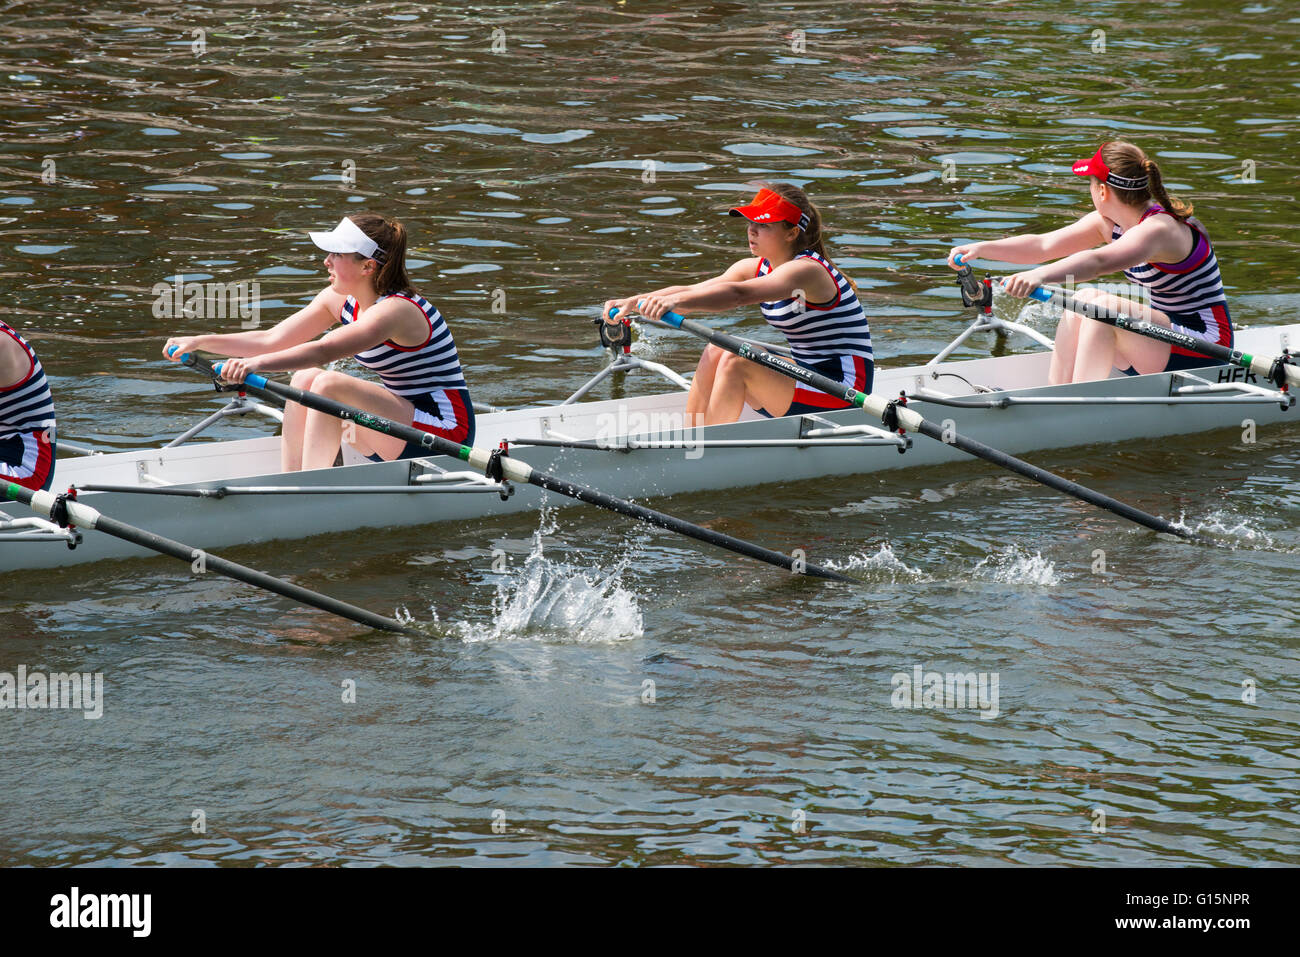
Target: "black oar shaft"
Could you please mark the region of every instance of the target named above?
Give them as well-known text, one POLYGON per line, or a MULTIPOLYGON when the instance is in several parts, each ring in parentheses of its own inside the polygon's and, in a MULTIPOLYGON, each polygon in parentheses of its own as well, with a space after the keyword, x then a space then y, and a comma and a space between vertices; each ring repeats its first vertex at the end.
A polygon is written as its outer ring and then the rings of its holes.
POLYGON ((947 442, 968 453, 1017 473, 1061 492, 1089 503, 1156 531, 1165 532, 1191 539, 1191 533, 1183 528, 1072 481, 951 430, 946 433, 931 420, 923 420, 917 431, 932 438, 947 442))
MULTIPOLYGON (((1096 321, 1148 338, 1166 343, 1249 370, 1265 378, 1272 378, 1275 373, 1274 357, 1256 356, 1211 342, 1144 320, 1140 320, 1121 312, 1105 308, 1096 302, 1082 301, 1058 288, 1041 286, 1031 294, 1031 298, 1071 310, 1096 321)), ((1300 386, 1300 366, 1283 364, 1277 367, 1289 386, 1300 386)))
MULTIPOLYGON (((799 563, 795 558, 742 540, 689 523, 671 516, 550 475, 534 470, 530 478, 532 484, 597 506, 615 511, 649 524, 671 530, 703 542, 734 551, 752 558, 781 566, 793 571, 799 563)), ((804 561, 801 568, 804 573, 834 580, 850 581, 851 579, 804 561)))
MULTIPOLYGON (((377 629, 407 633, 414 632, 394 619, 379 615, 193 547, 117 520, 81 503, 67 502, 68 513, 73 524, 98 531, 142 547, 191 563, 199 560, 202 567, 238 581, 258 587, 319 609, 377 629)), ((36 492, 9 482, 6 489, 6 498, 21 502, 46 517, 53 517, 54 496, 47 492, 36 492)))
MULTIPOLYGON (((1158 532, 1164 532, 1186 538, 1193 537, 1189 531, 1162 518, 1147 513, 1052 473, 951 430, 945 430, 900 403, 892 409, 900 425, 955 447, 972 455, 1008 469, 1061 492, 1092 504, 1158 532)), ((721 348, 857 406, 872 414, 885 415, 889 404, 887 400, 859 392, 854 389, 694 320, 669 312, 661 319, 668 325, 686 330, 721 348)))
MULTIPOLYGON (((541 472, 512 456, 502 456, 497 459, 505 479, 527 483, 634 518, 648 524, 674 531, 702 542, 781 567, 792 572, 835 581, 857 581, 797 557, 761 547, 723 533, 716 532, 626 500, 541 472)), ((304 406, 460 459, 487 474, 492 452, 459 444, 445 438, 341 404, 318 394, 288 386, 250 373, 243 386, 259 393, 270 393, 298 403, 304 406)), ((211 372, 214 368, 202 358, 185 356, 186 363, 211 372)))

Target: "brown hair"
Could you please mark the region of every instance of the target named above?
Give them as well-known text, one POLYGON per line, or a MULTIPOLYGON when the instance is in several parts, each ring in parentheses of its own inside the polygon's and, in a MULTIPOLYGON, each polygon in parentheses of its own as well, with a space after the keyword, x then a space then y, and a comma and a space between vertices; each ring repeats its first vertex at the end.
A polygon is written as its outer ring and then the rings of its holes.
MULTIPOLYGON (((801 188, 789 183, 775 183, 760 181, 752 184, 760 188, 769 189, 795 205, 808 217, 808 226, 800 229, 796 242, 796 250, 810 249, 834 266, 825 248, 825 239, 822 232, 822 218, 819 211, 801 188)), ((845 277, 852 289, 857 292, 856 283, 846 275, 845 277)))
MULTIPOLYGON (((376 259, 380 267, 372 277, 372 285, 379 295, 414 292, 405 268, 405 257, 407 234, 404 226, 397 219, 388 219, 375 213, 360 213, 347 217, 383 250, 382 262, 376 259)), ((358 259, 367 258, 354 253, 358 259)))
POLYGON ((1118 198, 1125 204, 1142 207, 1153 200, 1182 222, 1191 217, 1194 208, 1191 204, 1169 196, 1163 185, 1159 165, 1134 144, 1119 140, 1102 143, 1101 150, 1102 159, 1113 173, 1122 177, 1137 179, 1145 176, 1149 179, 1145 186, 1135 189, 1119 189, 1112 186, 1118 198))

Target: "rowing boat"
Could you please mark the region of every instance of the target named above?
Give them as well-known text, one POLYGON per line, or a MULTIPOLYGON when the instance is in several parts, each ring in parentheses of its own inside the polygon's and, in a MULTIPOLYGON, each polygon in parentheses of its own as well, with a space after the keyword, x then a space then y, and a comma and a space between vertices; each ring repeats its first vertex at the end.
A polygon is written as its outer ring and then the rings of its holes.
MULTIPOLYGON (((447 455, 374 463, 345 448, 344 464, 325 470, 281 473, 279 436, 227 441, 191 442, 204 428, 231 415, 262 414, 278 419, 278 409, 241 395, 164 447, 59 459, 57 488, 76 487, 78 500, 118 518, 210 549, 363 529, 463 521, 571 503, 538 488, 486 477, 447 455)), ((771 419, 748 410, 733 424, 685 429, 685 379, 616 345, 605 368, 560 404, 481 413, 477 418, 478 447, 506 445, 533 465, 630 499, 940 465, 967 457, 944 442, 919 442, 872 423, 856 408, 771 419), (632 372, 665 375, 677 389, 628 399, 583 401, 605 377, 632 372)), ((948 428, 1016 455, 1097 443, 1138 443, 1175 435, 1242 427, 1248 419, 1258 429, 1295 420, 1294 395, 1245 370, 1227 365, 1058 386, 1047 385, 1049 352, 953 361, 951 353, 975 332, 1022 333, 1047 346, 1051 342, 1030 328, 983 315, 927 364, 876 371, 873 394, 892 399, 905 392, 908 405, 948 428)), ((53 567, 151 554, 140 546, 105 536, 85 536, 38 517, 0 511, 0 572, 53 567)), ((1238 330, 1236 348, 1256 354, 1277 355, 1300 341, 1299 324, 1238 330)))

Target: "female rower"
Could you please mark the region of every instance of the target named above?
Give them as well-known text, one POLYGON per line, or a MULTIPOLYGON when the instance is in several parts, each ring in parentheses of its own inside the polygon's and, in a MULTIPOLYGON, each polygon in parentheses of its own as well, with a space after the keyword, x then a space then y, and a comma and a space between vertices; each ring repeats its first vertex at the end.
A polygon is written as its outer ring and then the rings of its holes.
MULTIPOLYGON (((1167 196, 1158 165, 1136 146, 1119 140, 1104 143, 1092 158, 1074 163, 1073 173, 1088 177, 1094 210, 1070 226, 1045 234, 1030 234, 954 247, 948 263, 957 270, 955 259, 985 258, 1025 264, 1058 261, 1010 276, 1004 285, 1011 295, 1023 297, 1043 283, 1087 281, 1120 270, 1139 287, 1138 296, 1151 299, 1149 304, 1087 288, 1076 291, 1075 299, 1231 348, 1233 332, 1217 261, 1204 226, 1191 216, 1192 206, 1167 196)), ((1127 374, 1144 374, 1214 365, 1216 360, 1065 311, 1058 325, 1049 376, 1051 385, 1107 378, 1115 367, 1127 374)))
MULTIPOLYGON (((297 370, 291 385, 464 444, 472 444, 475 428, 473 409, 452 335, 439 311, 412 288, 405 269, 406 230, 399 221, 365 213, 344 218, 330 233, 309 233, 313 242, 328 253, 324 261, 331 282, 310 304, 268 330, 167 339, 163 354, 176 361, 186 352, 205 351, 233 357, 222 367, 223 380, 241 383, 247 374, 297 370), (324 363, 354 355, 358 363, 378 373, 383 385, 319 367, 324 363)), ((283 421, 282 470, 330 468, 340 450, 344 424, 338 418, 289 402, 283 421)), ((346 440, 374 462, 429 454, 418 445, 359 426, 346 440)))
MULTIPOLYGON (((758 303, 766 320, 784 334, 796 363, 862 392, 870 392, 873 375, 873 353, 868 321, 856 295, 856 286, 833 265, 826 253, 820 213, 799 187, 783 183, 763 184, 749 205, 732 208, 729 214, 746 218, 750 257, 737 261, 722 274, 687 286, 672 286, 604 303, 605 320, 618 322, 635 310, 648 319, 657 319, 665 313, 718 312, 758 303), (617 309, 620 318, 610 319, 611 309, 617 309)), ((738 420, 746 404, 766 417, 822 412, 849 407, 846 401, 802 385, 781 374, 709 344, 699 361, 686 402, 688 425, 729 423, 738 420)))
POLYGON ((55 420, 52 394, 40 362, 32 348, 20 334, 0 319, 0 480, 14 483, 33 490, 48 490, 53 483, 55 451, 55 420))

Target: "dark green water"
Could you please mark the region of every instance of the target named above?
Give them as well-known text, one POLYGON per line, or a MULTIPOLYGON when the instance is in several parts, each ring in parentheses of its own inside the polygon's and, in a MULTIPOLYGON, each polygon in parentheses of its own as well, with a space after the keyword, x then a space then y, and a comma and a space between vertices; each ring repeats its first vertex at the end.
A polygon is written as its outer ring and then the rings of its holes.
MULTIPOLYGON (((0 670, 103 671, 105 715, 0 710, 0 861, 7 863, 586 863, 1295 864, 1300 724, 1295 602, 1300 576, 1300 430, 1280 428, 1243 447, 1235 433, 1054 453, 1035 460, 1152 512, 1226 530, 1222 547, 1194 548, 1135 531, 982 465, 672 499, 671 511, 780 549, 793 528, 821 555, 851 556, 866 593, 799 581, 586 511, 349 536, 229 554, 387 614, 403 605, 440 638, 379 637, 160 560, 0 578, 0 670), (892 676, 915 668, 999 675, 999 714, 893 708, 892 676), (1110 575, 1091 573, 1092 549, 1108 550, 1110 575), (512 556, 507 574, 491 570, 496 547, 512 556)), ((1086 210, 1087 192, 1067 167, 1113 134, 1132 138, 1159 159, 1172 190, 1191 199, 1214 238, 1238 324, 1290 323, 1300 309, 1296 258, 1300 11, 1294 4, 1128 3, 670 4, 300 4, 16 6, 0 28, 0 285, 8 319, 29 334, 54 382, 62 435, 112 449, 161 443, 214 406, 199 379, 157 359, 164 338, 213 325, 154 318, 152 286, 170 279, 260 283, 263 321, 287 316, 324 284, 320 255, 303 233, 366 207, 402 217, 413 234, 414 280, 452 323, 476 398, 510 406, 565 397, 600 365, 588 320, 605 298, 714 274, 747 251, 728 209, 758 177, 798 181, 824 209, 834 257, 863 290, 883 366, 927 359, 968 322, 943 259, 956 242, 1062 225, 1086 210)), ((642 347, 682 371, 699 355, 694 340, 659 334, 642 347)), ((659 387, 644 376, 596 392, 641 394, 659 387)), ((246 438, 263 426, 235 421, 210 434, 246 438)), ((960 355, 986 355, 994 340, 975 337, 960 355)), ((756 309, 720 321, 756 330, 756 309)))

